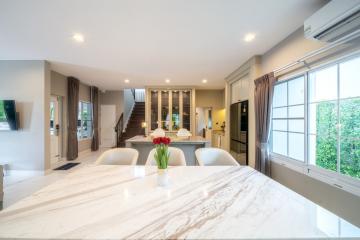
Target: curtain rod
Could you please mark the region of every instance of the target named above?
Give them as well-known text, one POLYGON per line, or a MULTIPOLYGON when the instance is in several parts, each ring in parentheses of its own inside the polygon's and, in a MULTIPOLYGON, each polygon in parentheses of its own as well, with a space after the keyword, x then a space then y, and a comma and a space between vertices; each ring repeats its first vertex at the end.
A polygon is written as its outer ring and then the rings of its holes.
POLYGON ((307 54, 299 59, 284 66, 280 68, 274 69, 273 72, 276 73, 281 72, 294 66, 300 63, 302 63, 306 61, 308 59, 338 46, 345 43, 350 41, 360 36, 360 29, 359 29, 355 31, 342 38, 338 39, 337 40, 333 42, 328 44, 321 48, 313 51, 307 54))

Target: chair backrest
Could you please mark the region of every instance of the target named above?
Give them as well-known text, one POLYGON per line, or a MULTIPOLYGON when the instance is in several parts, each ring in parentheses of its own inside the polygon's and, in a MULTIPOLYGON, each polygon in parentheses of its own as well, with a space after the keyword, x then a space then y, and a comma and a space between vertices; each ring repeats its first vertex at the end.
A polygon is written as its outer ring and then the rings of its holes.
POLYGON ((136 149, 128 148, 115 148, 106 151, 99 157, 95 163, 95 164, 108 165, 136 165, 139 153, 136 149))
MULTIPOLYGON (((186 162, 184 154, 182 150, 178 148, 172 147, 168 147, 169 152, 170 154, 169 159, 168 166, 186 166, 186 162)), ((156 161, 154 157, 155 151, 156 153, 156 148, 153 148, 149 153, 146 163, 146 165, 156 166, 157 165, 156 161)))
POLYGON ((200 166, 219 166, 224 165, 239 166, 239 164, 231 155, 231 154, 226 151, 222 149, 216 148, 200 148, 195 151, 196 158, 200 166))

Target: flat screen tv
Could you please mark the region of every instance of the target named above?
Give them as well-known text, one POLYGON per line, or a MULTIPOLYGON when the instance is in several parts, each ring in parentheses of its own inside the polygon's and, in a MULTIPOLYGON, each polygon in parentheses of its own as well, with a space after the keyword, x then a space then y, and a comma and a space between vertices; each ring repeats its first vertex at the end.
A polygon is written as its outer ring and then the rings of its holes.
POLYGON ((0 100, 0 131, 11 131, 18 130, 18 121, 17 117, 15 101, 13 100, 0 100))

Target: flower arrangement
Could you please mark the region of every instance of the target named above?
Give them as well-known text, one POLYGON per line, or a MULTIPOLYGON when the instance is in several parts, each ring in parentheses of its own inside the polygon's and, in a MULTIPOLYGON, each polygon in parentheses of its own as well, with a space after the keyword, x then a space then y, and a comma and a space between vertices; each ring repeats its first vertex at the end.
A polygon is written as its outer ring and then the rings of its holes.
POLYGON ((171 141, 170 138, 166 137, 158 137, 153 139, 153 143, 156 147, 156 151, 154 155, 158 168, 159 169, 167 169, 170 153, 169 154, 168 145, 169 145, 171 141))

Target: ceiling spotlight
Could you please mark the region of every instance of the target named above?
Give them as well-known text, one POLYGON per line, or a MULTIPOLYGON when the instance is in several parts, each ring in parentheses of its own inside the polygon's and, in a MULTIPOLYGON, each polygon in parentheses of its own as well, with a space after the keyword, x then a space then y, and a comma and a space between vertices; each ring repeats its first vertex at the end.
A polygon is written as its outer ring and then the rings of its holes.
POLYGON ((249 33, 245 35, 244 40, 246 42, 250 42, 254 40, 255 38, 255 34, 251 33, 249 33))
POLYGON ((125 79, 124 81, 125 83, 129 83, 130 82, 129 79, 125 79))
POLYGON ((170 79, 166 79, 165 81, 166 83, 170 83, 170 79))
POLYGON ((81 43, 84 42, 84 36, 81 34, 77 33, 73 35, 73 39, 77 42, 81 43))
POLYGON ((203 79, 202 82, 203 83, 207 83, 207 79, 203 79))

